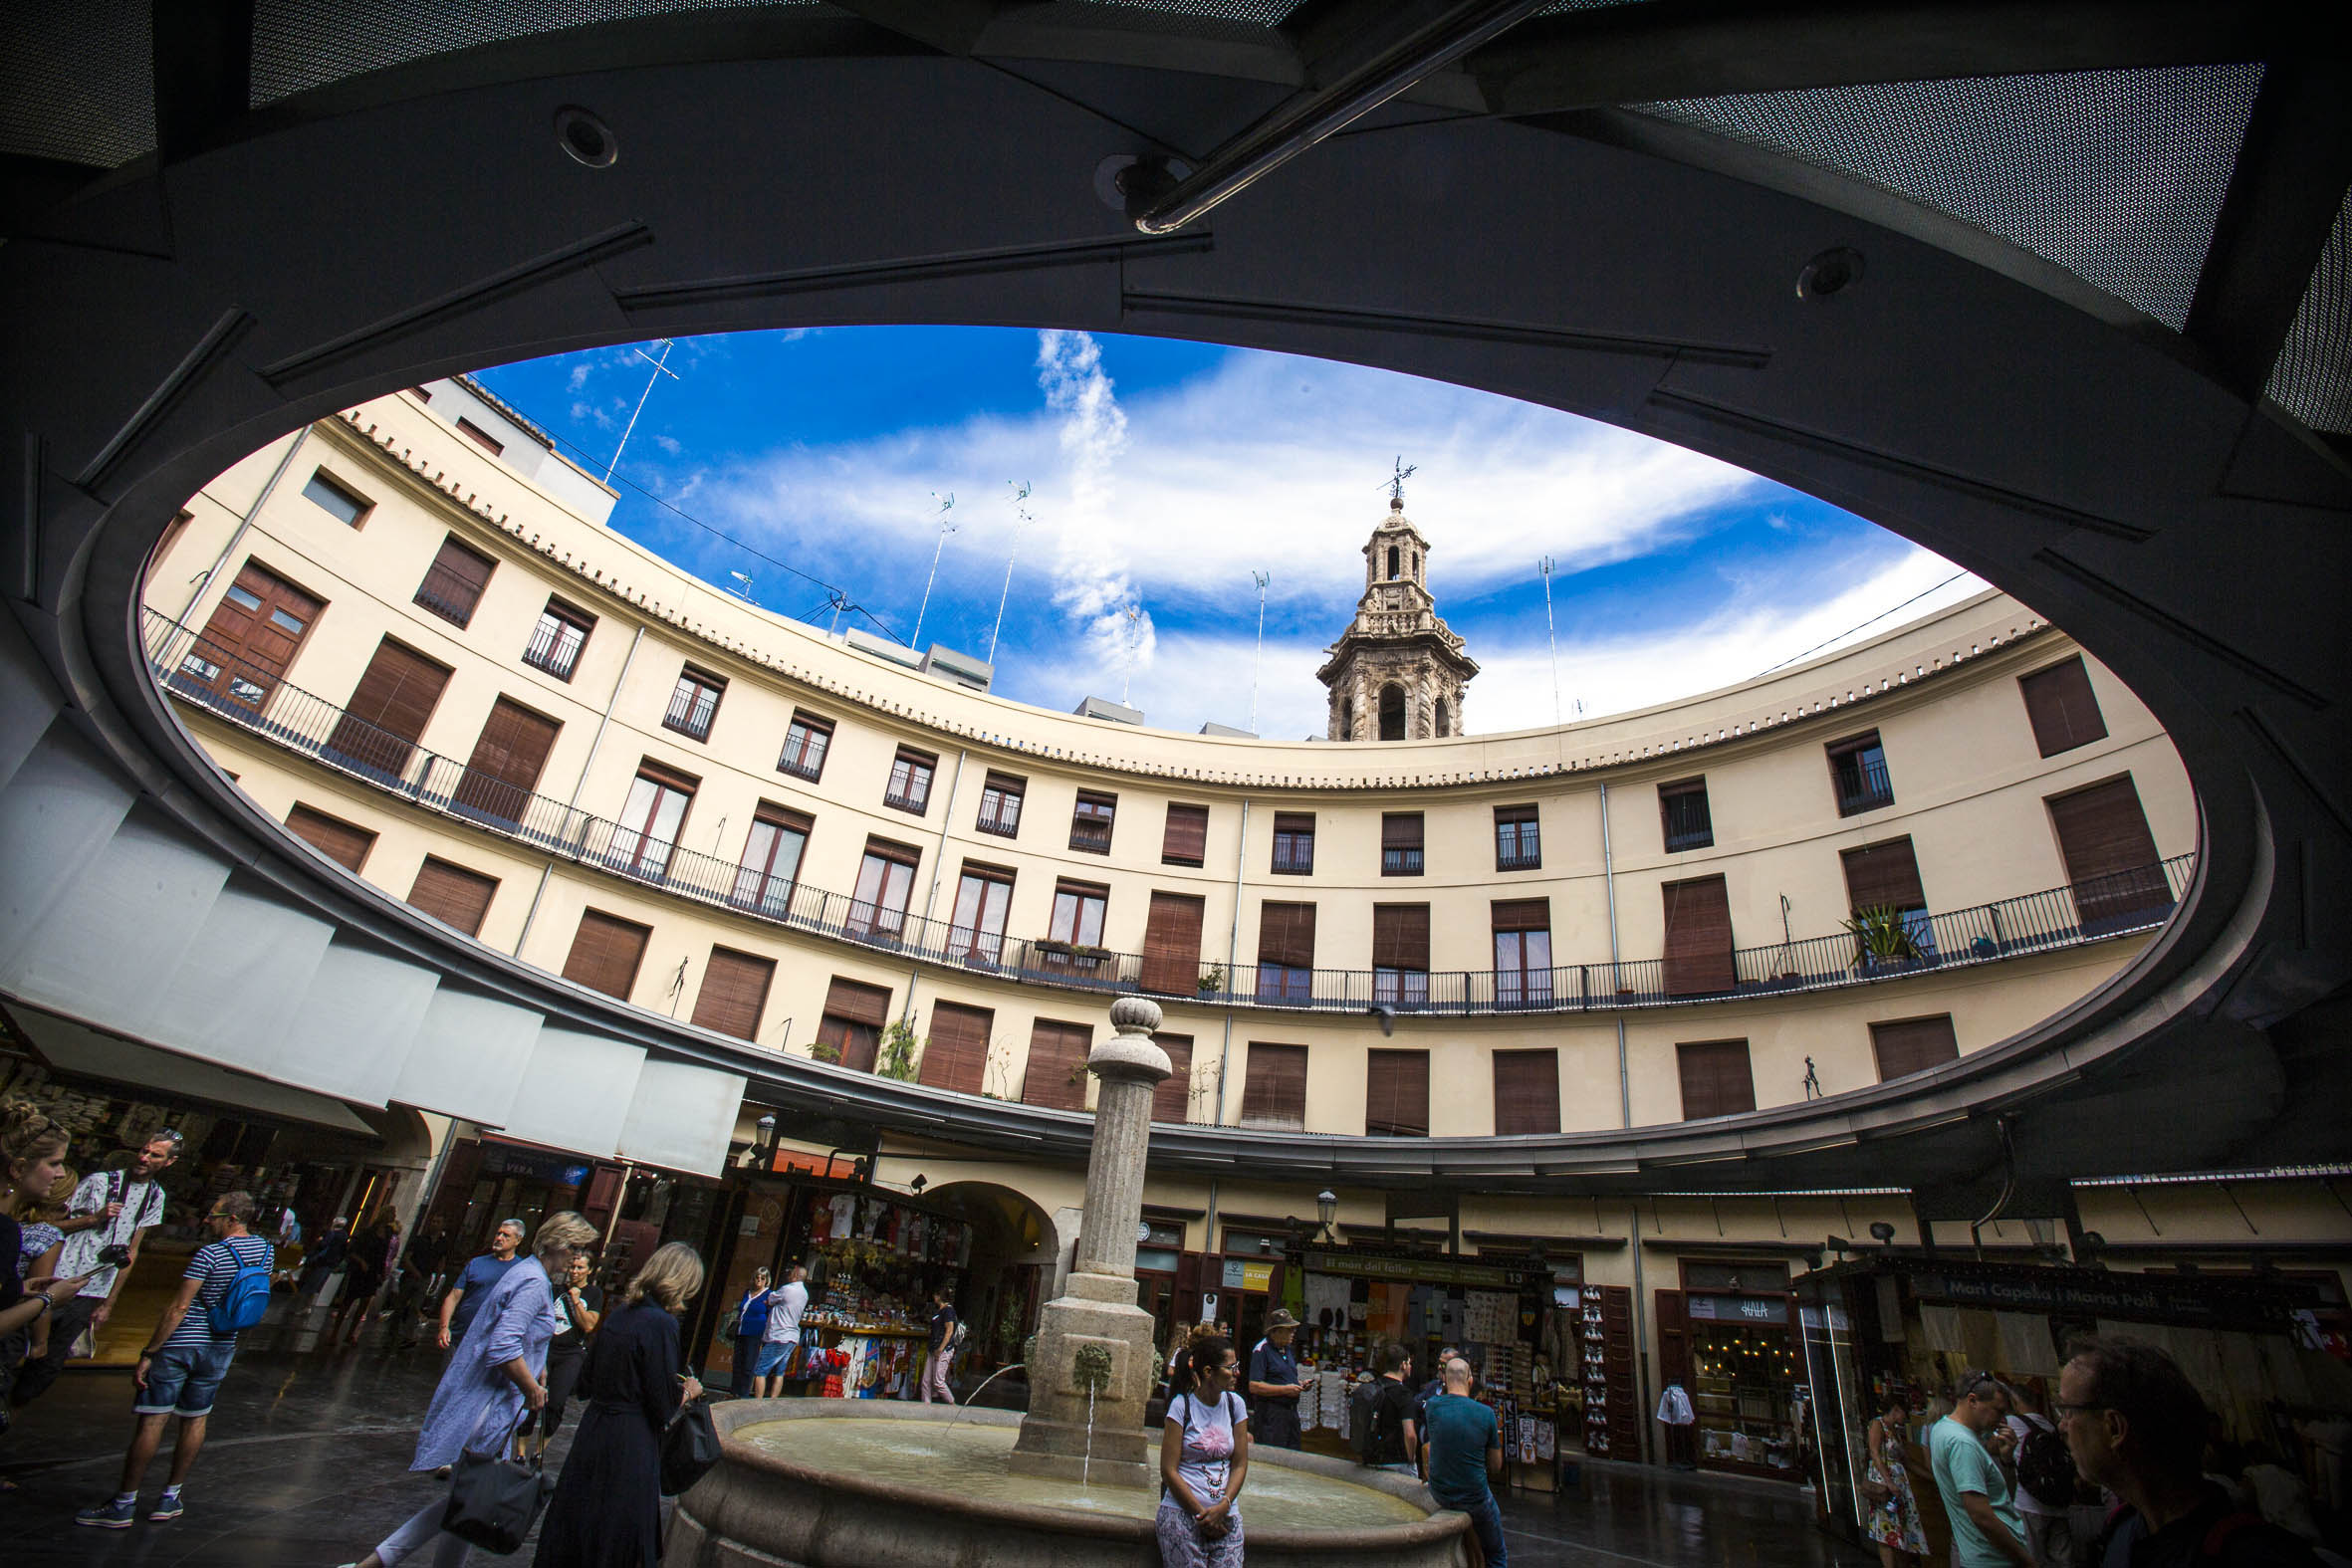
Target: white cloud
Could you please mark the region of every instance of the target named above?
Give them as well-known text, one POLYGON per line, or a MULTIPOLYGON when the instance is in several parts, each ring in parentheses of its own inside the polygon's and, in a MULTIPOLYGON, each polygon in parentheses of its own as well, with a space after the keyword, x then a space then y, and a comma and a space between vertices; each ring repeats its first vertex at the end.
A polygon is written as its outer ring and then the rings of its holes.
POLYGON ((651 438, 662 451, 672 456, 678 456, 683 450, 682 443, 674 437, 664 433, 657 433, 651 438))
POLYGON ((585 386, 591 371, 591 365, 584 360, 572 365, 567 380, 567 390, 578 394, 585 386))
POLYGON ((1067 503, 1058 521, 1055 602, 1078 622, 1088 659, 1099 668, 1118 670, 1123 690, 1132 672, 1149 667, 1154 653, 1155 625, 1139 599, 1113 525, 1114 469, 1127 443, 1128 420, 1115 395, 1112 379, 1102 370, 1099 344, 1086 333, 1049 330, 1039 333, 1038 378, 1049 409, 1060 418, 1058 436, 1067 503))

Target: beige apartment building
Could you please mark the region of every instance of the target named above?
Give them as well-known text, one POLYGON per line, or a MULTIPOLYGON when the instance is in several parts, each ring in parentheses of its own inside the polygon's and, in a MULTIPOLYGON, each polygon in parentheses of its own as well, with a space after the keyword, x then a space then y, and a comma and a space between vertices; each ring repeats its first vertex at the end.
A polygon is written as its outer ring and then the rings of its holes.
MULTIPOLYGON (((246 797, 333 863, 436 923, 435 938, 476 943, 737 1049, 815 1057, 842 1075, 894 1069, 963 1098, 931 1137, 884 1136, 866 1175, 999 1197, 1018 1241, 1006 1259, 1054 1273, 1075 1235, 1082 1170, 959 1145, 957 1117, 986 1118, 988 1098, 1082 1112, 1086 1053, 1116 993, 1151 994, 1176 1073, 1159 1093, 1161 1121, 1392 1147, 1392 1179, 1343 1190, 1190 1169, 1153 1175, 1144 1287, 1168 1313, 1280 1291, 1271 1268, 1319 1234, 1456 1257, 1537 1257, 1560 1279, 1622 1293, 1642 1370, 1618 1401, 1648 1404, 1678 1351, 1659 1292, 1782 1291, 1846 1240, 2080 1258, 2080 1231, 2098 1231, 2116 1267, 2229 1266, 2248 1248, 2324 1280, 2339 1310, 2346 1214, 2335 1173, 2246 1173, 2261 1218, 2164 1180, 2084 1191, 2077 1215, 2002 1216, 1983 1229, 1917 1211, 1900 1170, 1854 1190, 1625 1195, 1509 1164, 1510 1141, 1759 1117, 1811 1098, 1935 1095, 1967 1062, 2084 1001, 2129 969, 2195 876, 2199 808, 2173 745, 2128 688, 2031 609, 1992 592, 1805 665, 1640 712, 1569 726, 1459 736, 1460 685, 1400 742, 1280 742, 1046 712, 989 695, 960 663, 828 636, 704 584, 606 526, 613 494, 463 377, 370 401, 257 452, 193 497, 149 563, 145 641, 182 724, 246 797), (1496 1181, 1429 1184, 1460 1139, 1493 1152, 1496 1181)), ((747 1102, 734 1143, 770 1170, 791 1165, 796 1136, 766 1137, 747 1102)), ((1647 1452, 1649 1423, 1620 1408, 1612 1454, 1647 1452)), ((440 1155, 501 1133, 434 1120, 440 1155)), ((832 1173, 834 1150, 800 1140, 808 1169, 832 1173)), ((607 1148, 540 1152, 605 1162, 607 1148)))

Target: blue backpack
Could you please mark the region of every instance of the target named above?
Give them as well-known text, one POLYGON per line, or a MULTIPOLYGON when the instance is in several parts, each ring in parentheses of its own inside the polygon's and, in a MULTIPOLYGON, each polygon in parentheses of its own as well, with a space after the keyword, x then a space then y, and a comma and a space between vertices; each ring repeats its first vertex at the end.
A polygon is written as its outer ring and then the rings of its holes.
POLYGON ((265 1246, 262 1262, 249 1264, 239 1256, 236 1248, 224 1241, 239 1266, 220 1298, 207 1309, 209 1327, 215 1337, 227 1337, 261 1323, 269 1306, 273 1258, 265 1246))

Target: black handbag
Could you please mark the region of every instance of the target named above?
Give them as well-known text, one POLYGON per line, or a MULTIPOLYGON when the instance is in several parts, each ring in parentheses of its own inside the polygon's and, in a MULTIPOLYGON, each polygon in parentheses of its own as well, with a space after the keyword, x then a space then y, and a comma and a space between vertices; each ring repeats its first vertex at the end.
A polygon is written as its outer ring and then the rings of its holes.
POLYGON ((530 1429, 536 1414, 526 1411, 522 1426, 492 1453, 479 1453, 467 1448, 456 1460, 440 1528, 493 1554, 514 1554, 529 1534, 554 1487, 554 1478, 545 1473, 538 1457, 527 1460, 508 1457, 515 1445, 514 1439, 530 1429))
POLYGON ((677 1496, 687 1491, 721 1460, 722 1451, 710 1410, 701 1399, 684 1402, 665 1427, 660 1440, 660 1490, 664 1496, 677 1496))

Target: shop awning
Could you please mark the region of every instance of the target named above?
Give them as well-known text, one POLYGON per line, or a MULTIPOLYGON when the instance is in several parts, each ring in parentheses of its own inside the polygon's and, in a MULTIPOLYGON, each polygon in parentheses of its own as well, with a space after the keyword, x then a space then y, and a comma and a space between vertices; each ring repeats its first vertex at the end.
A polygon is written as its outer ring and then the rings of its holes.
POLYGON ((158 1099, 200 1101, 231 1113, 303 1123, 375 1141, 378 1132, 341 1100, 179 1055, 121 1037, 46 1011, 18 1006, 10 1012, 41 1058, 56 1071, 110 1080, 132 1092, 158 1099))

